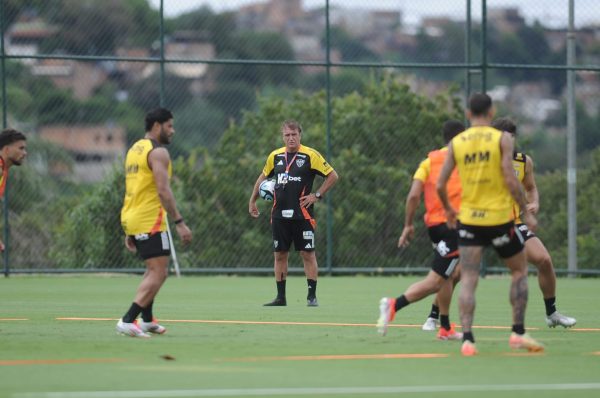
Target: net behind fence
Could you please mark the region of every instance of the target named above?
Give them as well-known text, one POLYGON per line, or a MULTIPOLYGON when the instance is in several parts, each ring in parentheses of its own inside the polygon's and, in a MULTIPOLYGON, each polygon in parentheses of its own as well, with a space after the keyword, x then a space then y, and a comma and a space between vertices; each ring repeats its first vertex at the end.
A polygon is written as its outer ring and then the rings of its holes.
MULTIPOLYGON (((189 248, 174 242, 183 272, 257 272, 271 269, 273 260, 269 202, 259 201, 260 219, 254 220, 248 216, 248 197, 270 151, 283 145, 279 128, 285 119, 297 119, 304 127, 302 143, 322 152, 341 177, 339 182, 316 208, 318 224, 316 246, 320 266, 334 272, 421 271, 429 267, 431 248, 420 207, 415 221, 416 237, 408 248, 398 249, 397 244, 404 222, 404 203, 416 168, 429 151, 443 146, 441 126, 449 118, 464 120, 464 102, 469 93, 485 89, 494 99, 499 115, 514 118, 519 128, 517 146, 533 158, 541 201, 539 237, 545 242, 559 271, 567 267, 567 71, 568 6, 565 1, 433 1, 425 2, 385 1, 369 6, 353 1, 219 1, 11 0, 2 2, 2 112, 4 124, 27 134, 28 158, 22 166, 11 168, 3 220, 7 250, 5 266, 16 272, 125 271, 142 268, 141 261, 125 249, 119 216, 124 194, 124 157, 131 144, 144 135, 144 114, 161 105, 173 110, 176 134, 169 149, 173 163, 173 189, 180 210, 195 235, 189 248)), ((577 223, 578 267, 582 273, 600 271, 596 255, 600 230, 598 202, 600 162, 600 14, 593 0, 575 3, 576 82, 577 223)), ((302 266, 299 256, 290 256, 292 268, 302 266)), ((498 265, 494 255, 485 260, 490 268, 498 265)))

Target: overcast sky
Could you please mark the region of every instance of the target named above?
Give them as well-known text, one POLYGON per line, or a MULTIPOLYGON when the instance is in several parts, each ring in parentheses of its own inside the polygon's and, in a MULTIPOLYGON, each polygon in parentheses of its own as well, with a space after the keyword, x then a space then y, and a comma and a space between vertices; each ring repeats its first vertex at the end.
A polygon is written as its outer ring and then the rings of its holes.
MULTIPOLYGON (((342 6, 352 8, 360 8, 394 10, 402 10, 404 23, 417 24, 422 17, 443 15, 458 19, 464 19, 466 12, 466 0, 375 0, 371 1, 359 0, 330 0, 330 6, 342 6)), ((547 25, 554 27, 562 27, 568 25, 568 0, 487 0, 488 8, 513 6, 519 8, 529 22, 538 19, 547 25)), ((268 0, 164 0, 165 14, 170 17, 207 5, 217 12, 235 9, 242 5, 260 2, 264 3, 268 0)), ((575 0, 575 20, 576 26, 593 23, 600 24, 600 0, 575 0)), ((325 0, 303 0, 304 7, 308 9, 325 6, 325 0)), ((481 0, 471 0, 473 18, 479 18, 481 7, 481 0)), ((148 0, 154 8, 159 9, 160 0, 148 0)))

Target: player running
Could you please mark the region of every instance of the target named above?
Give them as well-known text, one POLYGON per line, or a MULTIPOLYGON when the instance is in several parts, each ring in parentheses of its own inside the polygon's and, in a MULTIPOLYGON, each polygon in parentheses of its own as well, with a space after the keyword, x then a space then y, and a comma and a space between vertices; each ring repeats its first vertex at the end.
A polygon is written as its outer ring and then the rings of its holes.
MULTIPOLYGON (((541 240, 522 221, 520 217, 521 212, 518 204, 514 203, 515 224, 522 234, 525 241, 525 254, 528 262, 532 263, 538 270, 538 283, 543 295, 546 313, 545 321, 549 327, 562 326, 566 328, 576 325, 576 319, 562 314, 556 310, 556 278, 551 256, 541 240)), ((515 151, 513 157, 513 164, 517 178, 522 184, 527 197, 527 210, 535 215, 539 210, 539 196, 533 170, 534 166, 531 157, 522 152, 515 151)), ((492 126, 498 130, 508 132, 516 141, 517 133, 517 125, 509 118, 499 118, 493 121, 492 126)))
MULTIPOLYGON (((398 243, 398 247, 406 247, 414 236, 414 227, 413 222, 415 213, 420 201, 421 193, 424 193, 425 205, 426 210, 424 218, 434 250, 434 256, 429 273, 424 279, 411 285, 399 298, 391 298, 385 297, 380 300, 380 314, 377 324, 378 331, 383 335, 387 334, 388 325, 394 318, 397 311, 432 294, 437 292, 440 299, 441 327, 437 337, 442 340, 462 340, 462 333, 456 332, 454 326, 449 320, 449 308, 455 280, 459 275, 458 238, 456 230, 449 229, 446 224, 447 220, 444 209, 438 197, 435 186, 443 163, 447 153, 447 146, 443 148, 430 152, 426 159, 422 161, 414 175, 410 191, 406 199, 405 212, 405 224, 398 243)), ((459 207, 461 191, 459 178, 455 170, 451 175, 448 185, 449 196, 453 206, 459 207)), ((454 137, 465 129, 461 122, 454 120, 449 120, 443 124, 443 134, 446 144, 454 137)))

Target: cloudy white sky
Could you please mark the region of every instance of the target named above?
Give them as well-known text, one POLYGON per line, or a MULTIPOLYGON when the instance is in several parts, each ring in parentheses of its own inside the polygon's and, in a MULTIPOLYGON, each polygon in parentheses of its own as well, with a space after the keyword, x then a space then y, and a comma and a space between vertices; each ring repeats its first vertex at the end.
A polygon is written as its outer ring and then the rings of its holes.
MULTIPOLYGON (((359 0, 330 0, 330 6, 342 6, 352 8, 383 9, 388 10, 402 10, 404 23, 415 24, 423 17, 444 15, 463 20, 466 13, 466 0, 375 0, 371 1, 359 0)), ((566 26, 568 22, 568 0, 487 0, 488 7, 518 7, 529 22, 538 19, 551 26, 556 27, 566 26)), ((172 17, 207 5, 217 12, 235 9, 242 5, 261 2, 267 2, 267 0, 164 0, 165 15, 172 17)), ((600 0, 575 0, 575 20, 576 26, 593 23, 600 24, 600 0)), ((325 0, 303 0, 304 7, 308 9, 325 6, 325 0)), ((480 16, 481 6, 481 0, 471 0, 473 18, 480 16)), ((154 8, 159 9, 160 0, 148 0, 154 8)))

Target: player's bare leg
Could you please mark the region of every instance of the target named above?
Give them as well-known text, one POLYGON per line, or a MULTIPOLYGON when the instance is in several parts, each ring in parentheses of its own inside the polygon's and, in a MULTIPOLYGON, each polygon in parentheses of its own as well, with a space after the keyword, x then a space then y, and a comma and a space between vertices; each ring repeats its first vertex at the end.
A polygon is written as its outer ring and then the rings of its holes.
POLYGON ((163 334, 167 330, 152 319, 152 305, 155 297, 167 278, 169 256, 161 256, 145 260, 146 268, 143 278, 136 292, 135 298, 130 309, 124 317, 120 319, 116 326, 117 332, 134 337, 149 337, 149 333, 163 334), (136 319, 141 311, 143 317, 150 318, 141 322, 141 327, 136 323, 136 319))
POLYGON ((442 284, 436 295, 436 299, 439 304, 440 322, 441 326, 437 336, 439 340, 461 340, 463 336, 461 332, 456 332, 454 323, 450 323, 449 316, 450 305, 455 284, 453 276, 459 273, 458 266, 454 273, 446 280, 442 284))
POLYGON ((168 276, 168 268, 169 256, 162 256, 160 257, 156 257, 145 260, 146 268, 142 281, 138 287, 134 301, 142 307, 145 307, 151 303, 166 280, 168 276))
POLYGON ((461 279, 461 289, 459 297, 459 308, 461 323, 463 334, 463 345, 461 349, 462 354, 466 356, 476 355, 477 351, 474 344, 475 342, 472 330, 475 306, 476 306, 475 293, 478 283, 481 257, 483 248, 480 246, 460 246, 461 279))
POLYGON ((521 251, 515 255, 504 260, 512 275, 510 293, 510 301, 513 308, 513 324, 518 325, 524 325, 525 314, 528 298, 527 268, 524 251, 521 251))
POLYGON ((524 321, 528 298, 527 264, 524 250, 515 255, 504 260, 512 275, 510 294, 510 301, 513 308, 513 321, 512 332, 509 341, 510 347, 516 349, 524 349, 534 352, 543 351, 543 345, 538 342, 525 333, 524 321))
POLYGON ((424 279, 413 284, 408 287, 404 294, 409 303, 413 303, 422 299, 430 295, 439 291, 446 281, 445 279, 433 271, 430 271, 424 279))
MULTIPOLYGON (((439 291, 443 287, 447 285, 451 295, 452 285, 452 280, 446 280, 432 269, 424 279, 413 284, 408 287, 404 294, 397 298, 391 298, 385 297, 380 300, 380 315, 377 322, 377 328, 382 335, 386 334, 389 323, 394 319, 396 312, 408 305, 439 291)), ((443 337, 437 336, 445 340, 453 339, 457 336, 456 332, 452 331, 451 335, 448 334, 452 328, 448 318, 448 311, 449 303, 446 303, 445 324, 445 331, 443 337)))
POLYGON ((556 297, 556 278, 551 256, 542 242, 538 237, 532 237, 525 242, 525 250, 527 261, 534 265, 538 271, 538 283, 543 295, 546 309, 546 322, 550 327, 554 327, 558 325, 565 327, 570 327, 576 324, 576 319, 571 317, 566 316, 558 312, 555 305, 556 297))

